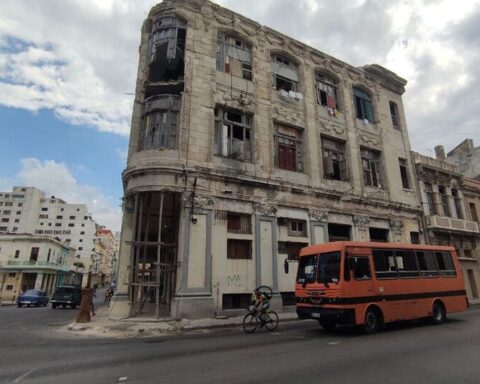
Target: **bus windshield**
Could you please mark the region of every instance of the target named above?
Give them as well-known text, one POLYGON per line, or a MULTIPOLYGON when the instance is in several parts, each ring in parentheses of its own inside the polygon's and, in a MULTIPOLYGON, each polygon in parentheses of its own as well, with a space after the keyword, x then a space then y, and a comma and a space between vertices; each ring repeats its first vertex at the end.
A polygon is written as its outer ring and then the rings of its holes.
POLYGON ((336 283, 339 281, 340 269, 340 252, 331 252, 318 255, 310 255, 301 257, 300 259, 297 276, 297 283, 304 284, 314 283, 316 281, 323 283, 327 286, 331 282, 336 283))

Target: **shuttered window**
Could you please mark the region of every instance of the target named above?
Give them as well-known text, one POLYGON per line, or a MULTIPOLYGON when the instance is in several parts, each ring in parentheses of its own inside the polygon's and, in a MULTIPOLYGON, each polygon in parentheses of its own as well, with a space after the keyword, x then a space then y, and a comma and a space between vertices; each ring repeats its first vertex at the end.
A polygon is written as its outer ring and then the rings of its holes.
POLYGON ((227 242, 227 259, 252 259, 251 242, 250 240, 228 239, 227 242))
POLYGON ((282 169, 299 172, 303 171, 303 151, 302 134, 299 129, 280 125, 276 125, 277 133, 275 137, 276 147, 276 166, 282 169))

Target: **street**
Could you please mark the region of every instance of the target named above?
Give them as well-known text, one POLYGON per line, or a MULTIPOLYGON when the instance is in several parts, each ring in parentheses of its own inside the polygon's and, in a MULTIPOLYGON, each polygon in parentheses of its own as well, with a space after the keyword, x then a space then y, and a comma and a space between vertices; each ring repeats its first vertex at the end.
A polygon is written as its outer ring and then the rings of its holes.
POLYGON ((68 309, 0 307, 0 383, 117 383, 120 377, 127 377, 127 383, 301 383, 369 383, 374 382, 397 383, 478 383, 480 375, 478 360, 480 353, 480 308, 476 307, 464 313, 450 316, 446 324, 438 326, 427 325, 422 322, 395 324, 378 334, 367 336, 351 329, 345 329, 331 333, 324 332, 315 321, 296 321, 280 324, 277 332, 269 333, 263 330, 248 336, 239 328, 222 329, 161 337, 126 339, 71 337, 60 336, 55 330, 58 326, 72 322, 76 312, 68 309))

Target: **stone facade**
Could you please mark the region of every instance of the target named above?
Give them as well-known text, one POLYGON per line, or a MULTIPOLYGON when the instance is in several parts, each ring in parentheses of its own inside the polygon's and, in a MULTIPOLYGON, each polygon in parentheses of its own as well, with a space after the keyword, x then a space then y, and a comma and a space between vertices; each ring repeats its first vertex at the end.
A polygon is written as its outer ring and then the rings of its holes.
POLYGON ((200 0, 176 1, 170 0, 153 7, 142 27, 135 101, 133 111, 127 167, 123 174, 125 197, 119 261, 118 292, 110 316, 119 317, 147 314, 170 318, 213 316, 243 310, 254 287, 263 284, 272 286, 275 293, 273 305, 278 308, 292 304, 296 268, 285 274, 284 259, 294 268, 298 251, 303 245, 341 239, 404 242, 419 238, 421 209, 414 174, 402 98, 406 81, 379 65, 354 67, 209 1, 200 0))
POLYGON ((447 153, 445 160, 450 163, 455 165, 461 174, 467 177, 471 178, 480 179, 480 147, 474 147, 473 139, 466 139, 452 150, 447 153))

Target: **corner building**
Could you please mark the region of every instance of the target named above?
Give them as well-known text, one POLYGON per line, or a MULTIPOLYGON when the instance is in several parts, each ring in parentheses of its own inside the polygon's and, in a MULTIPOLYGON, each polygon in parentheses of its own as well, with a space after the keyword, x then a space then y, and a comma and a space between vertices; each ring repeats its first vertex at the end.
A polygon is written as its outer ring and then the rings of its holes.
POLYGON ((111 309, 111 317, 152 316, 159 318, 194 318, 230 314, 244 310, 254 287, 263 284, 271 286, 275 293, 272 306, 277 309, 294 304, 294 282, 299 249, 307 244, 338 240, 410 242, 419 240, 420 207, 413 172, 408 135, 402 102, 405 80, 377 64, 356 68, 211 2, 202 0, 167 0, 152 8, 142 28, 137 79, 127 166, 123 174, 125 197, 119 263, 118 292, 111 309), (284 272, 285 259, 290 265, 290 274, 284 272))

